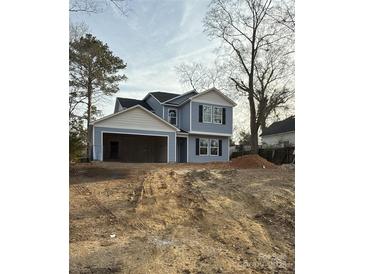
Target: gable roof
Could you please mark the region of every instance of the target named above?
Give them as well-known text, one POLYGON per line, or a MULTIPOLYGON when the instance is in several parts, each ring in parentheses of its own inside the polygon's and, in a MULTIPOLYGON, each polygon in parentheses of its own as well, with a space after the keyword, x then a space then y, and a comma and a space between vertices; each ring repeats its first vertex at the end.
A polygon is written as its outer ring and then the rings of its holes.
POLYGON ((160 121, 166 125, 172 128, 176 131, 180 131, 180 129, 174 126, 168 122, 158 116, 145 108, 142 106, 138 104, 134 106, 126 109, 122 111, 108 115, 92 122, 89 124, 94 125, 102 121, 106 120, 115 116, 124 114, 125 113, 134 109, 139 108, 147 113, 160 121))
POLYGON ((269 128, 264 129, 261 135, 262 136, 264 136, 276 134, 288 132, 295 131, 295 116, 291 116, 286 119, 281 121, 275 122, 268 127, 269 128))
POLYGON ((134 99, 130 98, 126 98, 118 97, 117 99, 121 105, 123 107, 128 108, 132 107, 136 105, 140 105, 145 108, 151 111, 152 110, 153 110, 145 101, 141 100, 134 99))
POLYGON ((178 105, 182 102, 198 93, 195 89, 188 91, 175 97, 164 102, 164 104, 173 104, 178 105))
POLYGON ((189 98, 189 100, 192 100, 197 98, 207 93, 211 92, 215 92, 228 102, 232 105, 234 106, 238 105, 235 102, 223 93, 221 91, 214 87, 211 88, 206 90, 194 96, 189 98))
POLYGON ((156 91, 158 92, 153 92, 149 93, 152 94, 156 99, 162 103, 166 101, 174 98, 180 96, 180 94, 164 92, 156 91))

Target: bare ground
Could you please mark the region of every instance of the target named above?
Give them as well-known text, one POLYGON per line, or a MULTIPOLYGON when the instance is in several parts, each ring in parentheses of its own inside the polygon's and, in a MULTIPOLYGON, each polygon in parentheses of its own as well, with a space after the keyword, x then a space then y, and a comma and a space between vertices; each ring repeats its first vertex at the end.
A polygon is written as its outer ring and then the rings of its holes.
POLYGON ((187 165, 99 163, 74 165, 70 169, 70 273, 248 273, 294 273, 294 171, 282 169, 234 169, 224 164, 187 165))

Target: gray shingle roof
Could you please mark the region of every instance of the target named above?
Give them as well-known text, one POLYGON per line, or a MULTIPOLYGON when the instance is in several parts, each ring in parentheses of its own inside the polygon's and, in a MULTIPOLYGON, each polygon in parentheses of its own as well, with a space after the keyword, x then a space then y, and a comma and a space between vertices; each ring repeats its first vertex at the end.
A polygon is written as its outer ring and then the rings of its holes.
POLYGON ((262 132, 261 136, 263 136, 275 134, 288 132, 293 131, 295 131, 295 116, 293 116, 281 121, 275 122, 272 124, 262 132))
POLYGON ((119 97, 117 98, 119 102, 122 106, 123 107, 128 108, 136 105, 140 105, 145 108, 151 111, 152 109, 145 101, 141 100, 134 99, 130 98, 123 98, 119 97))
POLYGON ((165 92, 161 92, 159 91, 157 92, 151 92, 151 93, 155 98, 161 102, 161 103, 176 97, 181 95, 179 94, 165 92))

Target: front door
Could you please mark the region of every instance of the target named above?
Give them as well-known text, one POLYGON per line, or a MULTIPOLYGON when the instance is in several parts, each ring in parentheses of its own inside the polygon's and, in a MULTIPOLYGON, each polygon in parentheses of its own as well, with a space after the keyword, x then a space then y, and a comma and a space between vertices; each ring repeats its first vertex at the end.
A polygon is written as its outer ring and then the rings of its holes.
POLYGON ((176 147, 177 153, 177 162, 179 163, 183 163, 187 162, 187 138, 181 137, 177 137, 177 149, 176 147))

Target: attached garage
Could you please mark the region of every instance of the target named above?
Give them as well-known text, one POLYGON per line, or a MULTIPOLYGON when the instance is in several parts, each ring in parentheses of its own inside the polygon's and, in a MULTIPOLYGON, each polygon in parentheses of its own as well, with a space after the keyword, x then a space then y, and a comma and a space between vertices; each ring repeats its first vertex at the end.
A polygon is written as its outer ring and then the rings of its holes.
POLYGON ((100 161, 115 161, 137 163, 155 163, 176 162, 176 132, 180 130, 170 124, 153 113, 138 105, 122 111, 102 118, 92 123, 92 159, 100 161))
POLYGON ((164 136, 137 135, 131 134, 108 133, 103 133, 103 157, 104 161, 115 161, 135 163, 163 163, 167 162, 168 156, 167 157, 168 147, 168 137, 164 136))

